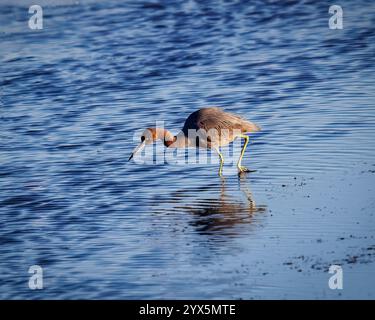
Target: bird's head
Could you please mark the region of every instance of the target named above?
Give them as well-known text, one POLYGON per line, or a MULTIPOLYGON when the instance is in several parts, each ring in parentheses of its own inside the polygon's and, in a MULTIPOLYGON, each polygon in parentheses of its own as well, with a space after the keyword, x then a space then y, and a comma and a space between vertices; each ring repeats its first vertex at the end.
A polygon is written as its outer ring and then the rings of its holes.
POLYGON ((146 128, 141 135, 139 144, 133 151, 130 156, 128 161, 129 161, 133 158, 135 154, 143 150, 146 145, 151 144, 158 140, 162 140, 165 144, 169 142, 169 141, 173 141, 173 136, 168 130, 161 128, 146 128))

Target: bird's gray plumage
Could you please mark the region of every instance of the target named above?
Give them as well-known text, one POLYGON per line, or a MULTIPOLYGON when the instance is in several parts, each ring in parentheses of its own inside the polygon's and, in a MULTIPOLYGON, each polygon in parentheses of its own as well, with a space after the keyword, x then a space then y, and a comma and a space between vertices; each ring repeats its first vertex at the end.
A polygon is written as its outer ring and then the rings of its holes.
POLYGON ((201 131, 209 135, 202 134, 200 141, 202 147, 223 146, 233 141, 236 137, 236 132, 243 133, 241 134, 252 132, 261 131, 260 127, 253 123, 237 115, 225 111, 217 107, 201 108, 193 113, 186 119, 182 132, 187 138, 190 130, 201 131))

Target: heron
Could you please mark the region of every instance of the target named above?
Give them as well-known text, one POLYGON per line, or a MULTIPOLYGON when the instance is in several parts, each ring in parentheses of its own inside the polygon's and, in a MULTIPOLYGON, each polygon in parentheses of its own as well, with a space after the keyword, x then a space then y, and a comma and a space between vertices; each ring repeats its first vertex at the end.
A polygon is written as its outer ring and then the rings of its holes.
POLYGON ((186 120, 182 129, 177 135, 173 135, 169 130, 162 128, 148 128, 143 131, 140 144, 134 149, 129 158, 129 162, 136 153, 140 152, 146 145, 154 143, 158 140, 162 141, 165 147, 170 148, 176 148, 197 147, 215 150, 220 158, 219 176, 222 176, 222 172, 224 163, 224 158, 220 150, 221 147, 229 144, 238 138, 244 139, 244 143, 241 152, 240 156, 237 162, 238 174, 255 171, 242 166, 241 162, 249 141, 249 134, 261 130, 260 126, 237 115, 226 111, 218 107, 206 107, 198 110, 190 114, 186 120))

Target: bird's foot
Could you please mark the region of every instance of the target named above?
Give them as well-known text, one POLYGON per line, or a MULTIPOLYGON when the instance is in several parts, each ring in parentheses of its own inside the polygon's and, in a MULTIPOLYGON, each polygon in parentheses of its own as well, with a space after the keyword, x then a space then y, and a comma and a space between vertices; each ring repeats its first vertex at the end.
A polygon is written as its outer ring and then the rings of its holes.
POLYGON ((238 168, 238 172, 239 174, 253 172, 257 171, 255 170, 251 170, 243 166, 239 166, 238 168))

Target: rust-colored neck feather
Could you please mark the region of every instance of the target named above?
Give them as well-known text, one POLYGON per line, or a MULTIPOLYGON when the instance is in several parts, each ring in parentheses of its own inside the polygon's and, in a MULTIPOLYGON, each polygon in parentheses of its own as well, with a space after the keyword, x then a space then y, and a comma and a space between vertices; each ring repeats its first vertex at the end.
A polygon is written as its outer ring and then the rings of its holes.
POLYGON ((148 128, 149 131, 151 131, 153 140, 162 140, 164 145, 167 147, 168 147, 173 144, 176 140, 177 139, 169 130, 162 128, 148 128))
POLYGON ((172 140, 166 140, 165 138, 163 142, 166 147, 168 147, 172 145, 176 140, 177 139, 175 135, 174 137, 173 135, 172 140))

